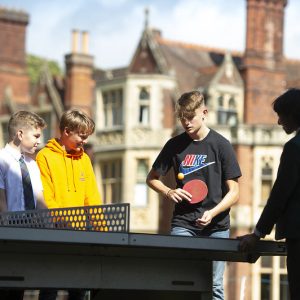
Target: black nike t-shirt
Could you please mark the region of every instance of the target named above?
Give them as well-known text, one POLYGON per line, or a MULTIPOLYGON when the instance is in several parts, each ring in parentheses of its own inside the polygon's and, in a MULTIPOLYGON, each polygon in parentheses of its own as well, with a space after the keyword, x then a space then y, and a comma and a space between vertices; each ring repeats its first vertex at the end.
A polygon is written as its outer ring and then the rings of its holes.
MULTIPOLYGON (((228 191, 224 181, 237 178, 241 176, 241 172, 232 146, 228 140, 211 128, 208 134, 202 141, 194 141, 185 132, 169 140, 165 145, 152 166, 161 175, 165 175, 172 166, 175 172, 177 187, 182 188, 185 183, 193 179, 200 179, 205 182, 208 188, 208 193, 206 197, 202 202, 195 204, 191 204, 186 201, 176 203, 173 215, 172 226, 178 226, 194 230, 200 230, 195 223, 196 219, 202 216, 203 212, 216 206, 223 198, 228 191), (177 177, 178 173, 184 173, 184 179, 180 181, 177 177)), ((216 231, 226 230, 230 227, 229 209, 214 218, 211 223, 206 228, 202 230, 202 234, 209 234, 216 231)))

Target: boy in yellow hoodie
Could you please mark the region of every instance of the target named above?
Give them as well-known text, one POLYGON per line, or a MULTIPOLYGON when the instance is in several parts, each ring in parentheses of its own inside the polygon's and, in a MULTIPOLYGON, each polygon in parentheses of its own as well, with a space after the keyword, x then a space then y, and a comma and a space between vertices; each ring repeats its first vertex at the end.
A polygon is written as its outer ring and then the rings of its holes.
POLYGON ((92 119, 82 112, 74 109, 65 112, 62 116, 60 122, 60 138, 49 140, 45 147, 38 153, 36 159, 41 172, 42 181, 44 189, 44 196, 48 208, 61 208, 79 206, 99 205, 101 201, 95 177, 90 159, 86 153, 84 153, 83 147, 87 142, 88 138, 94 131, 95 125, 92 119))
MULTIPOLYGON (((92 166, 90 159, 86 153, 84 153, 83 147, 87 142, 89 136, 95 131, 95 122, 84 113, 77 109, 73 109, 65 112, 62 116, 60 122, 60 138, 49 140, 45 147, 38 153, 36 160, 40 169, 44 192, 44 197, 48 208, 62 208, 79 206, 100 205, 101 200, 92 166)), ((41 290, 39 300, 52 299, 56 299, 57 290, 41 290)), ((69 299, 76 300, 84 299, 85 291, 81 290, 73 290, 69 292, 69 299)))

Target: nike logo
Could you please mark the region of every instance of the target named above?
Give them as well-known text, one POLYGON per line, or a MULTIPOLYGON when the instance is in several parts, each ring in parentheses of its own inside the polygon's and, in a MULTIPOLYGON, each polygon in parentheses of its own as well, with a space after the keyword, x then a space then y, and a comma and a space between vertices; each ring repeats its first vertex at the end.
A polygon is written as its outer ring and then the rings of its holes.
POLYGON ((197 155, 193 154, 191 155, 186 155, 185 159, 184 160, 181 164, 179 168, 179 171, 185 175, 186 175, 190 174, 199 170, 215 163, 216 162, 210 162, 206 163, 205 161, 207 157, 207 155, 197 155))

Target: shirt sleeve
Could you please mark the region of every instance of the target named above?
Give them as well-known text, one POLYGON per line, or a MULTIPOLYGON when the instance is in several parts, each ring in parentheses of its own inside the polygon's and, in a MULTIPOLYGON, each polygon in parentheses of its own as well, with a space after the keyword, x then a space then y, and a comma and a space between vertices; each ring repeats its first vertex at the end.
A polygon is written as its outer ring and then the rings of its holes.
POLYGON ((153 169, 158 173, 163 176, 166 175, 169 170, 172 166, 172 162, 173 156, 170 150, 170 141, 168 141, 163 148, 157 157, 155 161, 152 166, 153 169))
POLYGON ((224 181, 241 177, 241 171, 233 148, 231 144, 226 140, 223 144, 221 148, 220 155, 222 163, 222 167, 223 179, 224 181))

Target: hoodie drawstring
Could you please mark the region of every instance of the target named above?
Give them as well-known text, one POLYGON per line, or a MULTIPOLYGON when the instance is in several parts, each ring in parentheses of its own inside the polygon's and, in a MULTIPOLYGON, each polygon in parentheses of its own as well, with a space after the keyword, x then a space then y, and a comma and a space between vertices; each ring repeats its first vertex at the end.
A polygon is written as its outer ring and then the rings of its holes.
POLYGON ((77 192, 77 190, 75 180, 75 175, 73 161, 73 157, 71 157, 72 170, 73 178, 73 183, 75 192, 77 192))
POLYGON ((67 164, 65 154, 63 154, 64 161, 65 165, 65 169, 67 182, 67 191, 70 192, 69 177, 68 179, 67 164))

